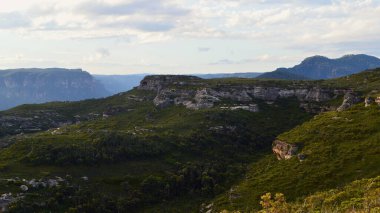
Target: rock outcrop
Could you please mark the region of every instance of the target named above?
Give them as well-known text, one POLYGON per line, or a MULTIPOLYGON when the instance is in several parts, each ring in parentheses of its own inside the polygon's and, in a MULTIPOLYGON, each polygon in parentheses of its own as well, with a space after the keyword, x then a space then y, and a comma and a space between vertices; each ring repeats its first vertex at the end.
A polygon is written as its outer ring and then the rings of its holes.
POLYGON ((368 107, 372 105, 375 101, 372 97, 366 97, 365 100, 365 107, 368 107))
MULTIPOLYGON (((191 76, 180 76, 170 75, 168 76, 148 76, 142 80, 138 89, 145 90, 155 91, 157 94, 153 102, 158 107, 166 107, 172 105, 182 105, 190 109, 195 109, 195 110, 214 107, 216 103, 226 100, 231 100, 248 106, 253 103, 255 99, 266 101, 275 101, 282 98, 295 98, 304 103, 316 103, 328 101, 341 95, 345 94, 350 90, 339 90, 327 89, 316 87, 307 87, 302 85, 290 87, 285 87, 263 86, 259 84, 255 85, 249 84, 245 85, 229 84, 208 84, 207 81, 203 81, 199 78, 191 76)), ((256 111, 251 108, 250 111, 256 111)))
POLYGON ((273 143, 272 147, 272 151, 276 154, 278 160, 287 160, 297 155, 298 147, 294 144, 290 144, 280 140, 275 140, 273 143))
POLYGON ((340 112, 348 109, 354 105, 355 104, 359 103, 361 101, 360 97, 358 97, 355 93, 351 92, 349 92, 345 94, 344 99, 342 105, 336 110, 340 112))
POLYGON ((198 85, 203 83, 200 82, 201 78, 193 76, 172 75, 154 75, 150 76, 147 76, 142 80, 140 84, 137 88, 140 89, 144 90, 159 91, 163 88, 167 87, 171 85, 184 86, 198 85))

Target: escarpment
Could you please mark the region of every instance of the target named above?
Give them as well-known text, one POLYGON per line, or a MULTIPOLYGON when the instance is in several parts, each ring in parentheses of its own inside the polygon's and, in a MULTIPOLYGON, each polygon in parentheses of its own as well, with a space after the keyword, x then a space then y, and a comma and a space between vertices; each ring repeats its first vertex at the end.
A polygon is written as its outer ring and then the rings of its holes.
POLYGON ((157 94, 153 101, 156 106, 161 108, 173 105, 182 105, 189 109, 195 109, 195 110, 215 107, 215 105, 224 101, 232 101, 237 104, 246 105, 250 103, 254 105, 257 100, 272 102, 280 99, 293 98, 297 99, 300 103, 300 107, 312 112, 325 110, 327 107, 322 104, 336 98, 341 97, 352 91, 349 89, 341 89, 323 88, 316 85, 309 85, 295 84, 283 85, 278 86, 275 82, 268 85, 263 84, 263 81, 259 81, 246 83, 232 83, 220 82, 216 83, 212 81, 203 80, 197 77, 189 76, 178 76, 172 75, 170 76, 148 76, 142 80, 138 89, 143 90, 147 90, 157 92, 157 94), (309 110, 310 107, 319 108, 316 110, 309 110))

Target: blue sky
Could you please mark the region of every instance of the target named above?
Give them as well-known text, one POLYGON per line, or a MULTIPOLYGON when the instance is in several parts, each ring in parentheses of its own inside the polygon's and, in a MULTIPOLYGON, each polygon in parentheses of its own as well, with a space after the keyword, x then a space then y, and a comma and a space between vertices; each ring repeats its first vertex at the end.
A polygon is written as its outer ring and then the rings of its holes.
POLYGON ((106 74, 156 73, 165 74, 210 73, 233 72, 258 72, 271 71, 278 67, 287 67, 299 63, 303 58, 314 55, 323 55, 334 58, 347 54, 363 53, 380 56, 380 0, 236 0, 68 0, 64 1, 54 0, 1 0, 0 5, 0 69, 27 67, 53 67, 82 68, 92 73, 106 74))

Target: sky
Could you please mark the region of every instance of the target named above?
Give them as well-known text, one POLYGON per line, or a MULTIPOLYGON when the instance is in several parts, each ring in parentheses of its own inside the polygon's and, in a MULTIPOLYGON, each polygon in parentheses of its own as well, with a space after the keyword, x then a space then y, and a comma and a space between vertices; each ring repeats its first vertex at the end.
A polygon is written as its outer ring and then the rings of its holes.
POLYGON ((81 68, 93 74, 125 74, 146 73, 169 74, 247 72, 258 72, 271 71, 279 67, 290 67, 301 62, 304 58, 315 55, 322 55, 335 58, 348 54, 363 53, 380 57, 380 0, 193 0, 18 0, 0 0, 0 69, 37 67, 42 68, 52 67, 81 68))

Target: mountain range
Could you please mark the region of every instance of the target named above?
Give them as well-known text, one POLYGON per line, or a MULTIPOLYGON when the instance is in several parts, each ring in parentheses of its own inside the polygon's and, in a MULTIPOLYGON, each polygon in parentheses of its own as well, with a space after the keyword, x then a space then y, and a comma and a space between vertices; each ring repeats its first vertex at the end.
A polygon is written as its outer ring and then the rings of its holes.
MULTIPOLYGON (((8 109, 22 104, 33 103, 41 103, 55 101, 72 101, 103 97, 130 90, 139 84, 139 83, 147 74, 121 75, 90 75, 89 73, 79 69, 71 69, 51 68, 49 69, 24 69, 0 70, 0 97, 3 101, 0 104, 0 110, 8 109)), ((380 67, 380 59, 372 56, 362 54, 360 55, 347 55, 337 59, 331 59, 321 56, 315 56, 307 58, 300 64, 290 68, 280 68, 275 71, 266 73, 241 73, 197 74, 196 76, 204 79, 221 78, 243 78, 276 79, 298 80, 327 79, 345 76, 363 71, 369 69, 380 67)))
POLYGON ((380 67, 380 59, 373 56, 362 54, 356 55, 346 55, 340 58, 335 59, 331 59, 323 56, 315 56, 307 58, 300 64, 295 66, 291 68, 280 68, 272 72, 265 73, 257 77, 259 78, 278 79, 292 79, 296 80, 303 79, 328 79, 341 77, 357 73, 365 70, 372 69, 380 67))

